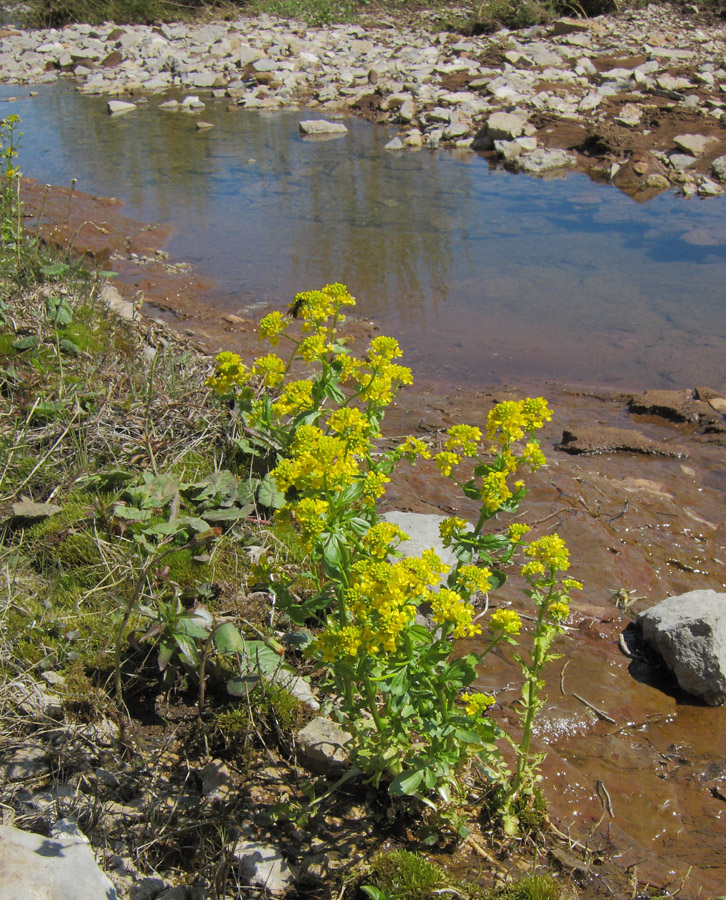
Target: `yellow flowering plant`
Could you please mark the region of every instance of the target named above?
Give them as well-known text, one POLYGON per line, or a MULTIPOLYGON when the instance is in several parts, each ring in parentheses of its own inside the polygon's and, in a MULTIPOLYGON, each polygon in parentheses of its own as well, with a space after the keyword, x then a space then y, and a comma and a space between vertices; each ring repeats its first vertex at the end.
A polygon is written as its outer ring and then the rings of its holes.
POLYGON ((289 348, 287 355, 265 354, 246 365, 237 354, 221 353, 208 383, 236 413, 238 446, 266 463, 278 494, 276 519, 294 526, 311 563, 303 575, 316 586, 305 599, 298 596, 292 578, 281 573, 269 581, 280 608, 297 626, 314 624, 316 637, 307 650, 325 667, 322 688, 330 692, 332 713, 353 736, 350 749, 354 767, 373 783, 387 782, 392 794, 412 796, 437 809, 454 808, 463 797, 464 769, 474 759, 501 792, 505 821, 512 822, 515 799, 530 788, 537 763, 530 760, 531 724, 540 703, 541 669, 567 615, 566 590, 555 586, 553 571, 562 570, 566 549, 554 535, 526 544, 528 526, 517 522, 501 533, 488 534, 483 526, 499 513, 514 513, 525 494, 521 470, 534 471, 545 463, 534 433, 552 416, 544 398, 502 402, 490 412, 485 429, 463 424, 450 427, 438 452, 413 435, 385 451, 378 446, 381 423, 399 388, 412 382, 410 370, 396 362, 402 355, 396 339, 377 335, 360 358, 353 355, 339 331, 347 307, 355 303, 344 286, 336 284, 297 295, 289 318, 276 311, 260 321, 260 339, 289 348), (505 582, 505 570, 519 547, 528 558, 523 571, 539 609, 532 663, 517 656, 526 672, 521 704, 525 737, 517 745, 517 768, 511 773, 501 747, 510 739, 487 713, 495 698, 469 691, 487 654, 501 644, 517 644, 522 622, 515 611, 500 608, 479 616, 475 600, 505 582), (451 568, 431 549, 416 558, 402 556, 398 547, 408 536, 396 526, 378 519, 377 504, 397 464, 432 458, 441 472, 481 506, 475 526, 454 516, 441 522, 441 538, 457 559, 451 568), (478 649, 454 659, 451 648, 460 638, 477 639, 478 649), (431 607, 431 628, 416 621, 422 603, 431 607))

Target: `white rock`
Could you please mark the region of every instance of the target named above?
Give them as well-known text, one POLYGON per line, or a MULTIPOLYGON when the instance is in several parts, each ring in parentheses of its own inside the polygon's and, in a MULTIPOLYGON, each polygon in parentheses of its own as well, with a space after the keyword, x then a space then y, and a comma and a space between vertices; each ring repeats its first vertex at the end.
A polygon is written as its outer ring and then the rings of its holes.
POLYGON ((726 181, 726 156, 721 156, 715 159, 714 159, 711 165, 711 174, 720 181, 726 181))
POLYGON ((109 100, 107 105, 108 111, 111 115, 121 115, 137 109, 137 107, 134 103, 118 100, 109 100))
POLYGON ((296 742, 301 763, 311 771, 320 774, 327 774, 339 772, 348 763, 348 753, 346 746, 353 737, 331 720, 322 716, 315 718, 296 734, 296 742))
POLYGON ((396 136, 393 138, 384 145, 384 149, 394 151, 403 150, 404 146, 403 142, 400 137, 396 136))
POLYGON ((70 823, 61 826, 56 833, 65 835, 49 837, 21 830, 9 825, 0 825, 0 900, 117 900, 116 891, 111 881, 98 867, 87 839, 75 828, 71 828, 70 823))

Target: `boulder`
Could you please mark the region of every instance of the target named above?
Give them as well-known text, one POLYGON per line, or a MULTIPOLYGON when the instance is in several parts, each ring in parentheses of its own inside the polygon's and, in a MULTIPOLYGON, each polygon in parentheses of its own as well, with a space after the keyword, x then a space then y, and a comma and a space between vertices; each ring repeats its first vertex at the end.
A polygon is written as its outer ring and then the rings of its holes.
POLYGON ((722 705, 726 699, 726 593, 718 593, 712 590, 696 590, 680 595, 670 597, 639 615, 638 620, 641 625, 644 639, 661 657, 684 691, 701 698, 711 706, 722 705))
MULTIPOLYGON (((408 535, 408 540, 402 542, 399 546, 399 550, 407 557, 419 556, 426 550, 433 549, 444 563, 452 568, 457 564, 457 560, 452 550, 444 547, 439 531, 439 526, 447 517, 434 514, 428 514, 393 511, 381 515, 380 519, 396 525, 408 535)), ((441 581, 439 586, 445 583, 446 575, 441 581)))
POLYGON ((697 134, 682 134, 674 137, 672 142, 682 151, 695 157, 702 156, 706 151, 709 144, 718 139, 712 136, 708 136, 697 134))
POLYGON ((87 839, 69 820, 63 820, 54 830, 51 837, 24 831, 9 825, 0 825, 0 900, 117 900, 116 891, 111 881, 98 867, 87 839))

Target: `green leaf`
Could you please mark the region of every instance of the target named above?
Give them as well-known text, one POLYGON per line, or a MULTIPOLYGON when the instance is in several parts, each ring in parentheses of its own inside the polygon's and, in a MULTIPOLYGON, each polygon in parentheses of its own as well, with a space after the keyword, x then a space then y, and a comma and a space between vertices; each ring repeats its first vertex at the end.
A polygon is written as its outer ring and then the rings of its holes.
POLYGON ((199 657, 196 644, 192 637, 178 631, 175 631, 174 637, 183 661, 190 667, 197 671, 199 664, 199 657))
POLYGON ((203 515, 205 520, 212 523, 223 522, 232 522, 247 518, 254 509, 254 505, 249 505, 241 508, 235 506, 230 508, 208 509, 203 511, 203 515))
POLYGON ((175 647, 171 642, 164 640, 159 644, 158 666, 160 671, 164 671, 172 659, 175 647))
POLYGON ((118 469, 115 469, 95 474, 86 478, 82 479, 82 483, 99 491, 106 491, 114 489, 126 483, 136 477, 131 473, 118 469))
POLYGON ((338 496, 337 503, 343 506, 349 505, 361 498, 364 491, 364 485, 363 481, 355 481, 344 489, 338 496))
POLYGON ((326 564, 334 569, 338 569, 341 561, 341 542, 339 536, 331 532, 320 535, 322 543, 323 559, 326 564))
POLYGON ((234 677, 227 682, 227 691, 231 696, 240 697, 245 697, 259 683, 260 679, 259 675, 246 675, 244 676, 238 676, 234 677))
POLYGON ((48 297, 46 300, 46 307, 48 315, 56 326, 62 327, 70 324, 73 318, 73 314, 71 309, 67 302, 61 298, 55 297, 48 297))
POLYGON ((454 729, 453 733, 456 739, 461 742, 467 744, 480 744, 483 742, 481 736, 476 732, 470 729, 467 729, 458 727, 454 729))
POLYGON ((340 405, 344 405, 346 401, 345 395, 337 384, 337 383, 332 382, 325 385, 324 394, 336 403, 340 405))
POLYGON ((217 651, 221 655, 245 654, 246 650, 246 643, 239 631, 230 621, 219 626, 214 633, 214 641, 217 651))
POLYGON ((40 342, 37 335, 30 335, 25 337, 19 338, 11 343, 12 348, 19 351, 23 351, 35 348, 40 342))
POLYGON ((416 791, 423 780, 424 776, 425 768, 423 767, 417 769, 405 771, 399 774, 392 782, 389 789, 390 793, 394 796, 398 796, 411 795, 416 791))
POLYGON ((282 508, 285 504, 285 496, 277 487, 276 483, 268 472, 262 480, 257 490, 257 499, 260 504, 265 507, 276 510, 282 508))
POLYGON ((370 529, 370 523, 365 519, 358 516, 354 516, 346 522, 356 534, 361 535, 365 534, 370 529))
POLYGON ((75 342, 68 338, 63 338, 59 341, 61 349, 74 356, 81 356, 81 349, 75 342))
POLYGON ((126 506, 119 504, 115 504, 113 510, 113 517, 138 522, 148 521, 152 515, 151 510, 144 509, 144 510, 131 506, 126 506))
POLYGON ((70 271, 70 266, 66 263, 59 261, 40 265, 39 268, 40 272, 46 277, 51 278, 56 278, 64 275, 70 271))

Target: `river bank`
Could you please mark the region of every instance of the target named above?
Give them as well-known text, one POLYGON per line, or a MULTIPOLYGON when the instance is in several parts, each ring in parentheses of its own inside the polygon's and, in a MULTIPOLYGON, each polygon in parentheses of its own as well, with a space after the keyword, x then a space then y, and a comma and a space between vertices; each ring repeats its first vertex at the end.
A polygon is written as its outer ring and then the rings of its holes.
POLYGON ((317 28, 266 17, 205 24, 147 26, 79 25, 27 33, 8 28, 0 30, 0 73, 3 81, 28 84, 70 79, 83 92, 107 95, 117 101, 114 113, 128 115, 151 95, 179 89, 184 97, 166 104, 163 115, 193 115, 204 129, 204 94, 229 99, 230 109, 310 108, 331 117, 352 113, 397 126, 399 133, 390 143, 391 152, 443 146, 487 153, 515 170, 543 176, 576 166, 598 180, 609 180, 641 201, 675 187, 686 196, 719 196, 726 174, 724 25, 684 16, 677 7, 651 6, 615 17, 559 20, 552 26, 469 37, 396 27, 394 23, 317 28))
MULTIPOLYGON (((726 549, 723 461, 726 398, 705 386, 683 386, 684 390, 638 393, 550 383, 519 383, 482 390, 417 380, 415 388, 404 392, 385 420, 389 435, 412 433, 431 439, 457 421, 481 423, 493 402, 528 393, 547 395, 556 414, 542 436, 550 465, 532 480, 526 520, 564 536, 572 550, 574 576, 587 584, 581 600, 574 604, 570 630, 562 648, 564 660, 549 673, 549 699, 537 735, 549 759, 546 770, 547 794, 556 828, 588 847, 592 862, 583 883, 593 898, 635 869, 638 881, 665 890, 684 883, 680 897, 715 896, 726 875, 717 850, 724 842, 722 814, 724 710, 701 707, 678 693, 655 667, 622 654, 620 640, 638 612, 667 597, 698 588, 724 589, 723 562, 726 549), (615 858, 620 861, 606 876, 597 866, 615 858), (605 810, 598 782, 605 785, 612 810, 605 810), (582 697, 607 716, 604 720, 581 701, 582 697)), ((146 298, 141 311, 172 324, 205 352, 228 348, 246 357, 259 353, 254 319, 221 313, 205 304, 196 291, 203 283, 198 274, 164 257, 165 230, 124 219, 119 204, 74 194, 69 213, 69 191, 26 186, 29 208, 45 199, 44 226, 63 244, 68 233, 77 235, 77 246, 105 265, 119 265, 119 285, 130 300, 146 298)), ((464 503, 452 507, 449 493, 432 470, 423 465, 390 486, 386 508, 466 516, 474 514, 464 503)), ((517 682, 517 671, 504 658, 490 671, 491 686, 517 682)), ((352 338, 362 345, 376 332, 374 323, 360 318, 351 320, 352 338)), ((502 693, 502 709, 515 697, 502 693)), ((519 605, 514 593, 506 601, 519 605)))

